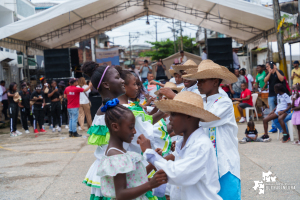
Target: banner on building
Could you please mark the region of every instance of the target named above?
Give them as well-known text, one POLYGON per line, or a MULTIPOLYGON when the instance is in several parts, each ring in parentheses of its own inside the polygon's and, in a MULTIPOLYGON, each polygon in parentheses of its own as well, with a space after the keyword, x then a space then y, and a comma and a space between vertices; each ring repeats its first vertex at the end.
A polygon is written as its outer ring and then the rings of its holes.
POLYGON ((111 64, 112 65, 119 65, 119 52, 118 48, 112 48, 106 49, 100 48, 96 48, 96 59, 97 63, 105 63, 109 65, 110 62, 111 64))

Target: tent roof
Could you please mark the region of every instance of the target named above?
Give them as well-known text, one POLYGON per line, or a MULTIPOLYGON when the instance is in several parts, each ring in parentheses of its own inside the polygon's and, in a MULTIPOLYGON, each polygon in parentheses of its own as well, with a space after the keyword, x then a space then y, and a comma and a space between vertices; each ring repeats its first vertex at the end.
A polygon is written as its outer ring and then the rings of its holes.
POLYGON ((155 15, 163 17, 172 18, 193 24, 225 34, 236 39, 240 42, 248 41, 252 38, 259 36, 261 37, 270 32, 274 31, 273 10, 269 8, 239 0, 228 0, 224 1, 218 0, 120 0, 72 0, 63 3, 19 21, 0 28, 0 46, 5 46, 9 48, 24 51, 25 46, 41 50, 51 48, 66 48, 72 46, 77 42, 85 40, 146 15, 155 15))

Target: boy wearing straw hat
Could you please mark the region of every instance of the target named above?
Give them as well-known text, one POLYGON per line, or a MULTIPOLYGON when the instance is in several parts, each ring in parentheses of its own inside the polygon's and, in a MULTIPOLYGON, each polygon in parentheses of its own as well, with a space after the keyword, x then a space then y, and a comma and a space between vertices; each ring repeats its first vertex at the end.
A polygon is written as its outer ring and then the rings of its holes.
POLYGON ((155 151, 151 149, 150 141, 143 135, 140 136, 137 141, 140 145, 146 159, 153 165, 158 169, 163 169, 168 176, 168 183, 171 184, 171 191, 170 196, 172 200, 212 199, 217 200, 222 199, 218 194, 220 187, 218 176, 217 161, 212 143, 201 127, 199 127, 199 121, 208 122, 218 120, 220 119, 203 108, 203 101, 201 96, 192 92, 186 91, 178 93, 174 99, 162 100, 155 102, 156 106, 162 111, 171 113, 170 120, 170 124, 175 133, 179 134, 183 133, 183 138, 177 141, 175 151, 164 158, 158 154, 159 150, 155 151))
POLYGON ((232 102, 227 95, 223 95, 218 92, 218 88, 221 83, 226 84, 230 84, 237 81, 237 77, 226 68, 219 65, 210 60, 206 60, 201 62, 196 73, 184 75, 184 78, 198 80, 198 87, 201 94, 205 94, 204 103, 204 108, 221 119, 213 122, 200 122, 201 127, 202 126, 214 145, 218 163, 218 171, 221 188, 219 195, 225 200, 230 200, 241 199, 240 176, 240 159, 238 151, 238 141, 237 136, 238 128, 235 120, 233 106, 232 102))

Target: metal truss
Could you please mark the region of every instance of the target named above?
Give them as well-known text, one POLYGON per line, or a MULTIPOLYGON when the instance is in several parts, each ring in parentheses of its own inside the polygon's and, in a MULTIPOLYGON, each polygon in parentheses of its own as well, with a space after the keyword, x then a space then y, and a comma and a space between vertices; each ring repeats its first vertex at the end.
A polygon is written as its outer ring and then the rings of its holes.
POLYGON ((37 44, 33 42, 24 41, 7 37, 8 38, 4 38, 0 40, 0 44, 1 42, 9 44, 20 45, 25 47, 27 47, 25 46, 30 47, 42 50, 49 49, 45 47, 37 44))
POLYGON ((200 18, 227 26, 230 28, 234 28, 240 30, 250 33, 257 34, 264 32, 263 30, 250 26, 236 22, 211 14, 210 12, 214 7, 215 5, 211 8, 209 12, 206 12, 194 9, 189 7, 183 6, 173 2, 171 2, 164 0, 148 0, 150 6, 151 5, 157 5, 165 7, 171 9, 187 14, 195 16, 196 18, 200 18))
POLYGON ((142 0, 128 0, 128 1, 111 8, 93 15, 85 18, 80 17, 78 14, 72 11, 75 15, 81 18, 81 19, 75 22, 48 33, 32 40, 29 42, 34 42, 38 44, 44 42, 44 41, 48 41, 56 37, 64 36, 62 35, 68 33, 69 33, 74 30, 77 29, 81 28, 86 25, 89 25, 95 30, 92 26, 93 23, 99 20, 105 20, 106 18, 119 12, 127 9, 134 6, 144 6, 144 1, 142 0))
POLYGON ((199 25, 205 20, 211 21, 217 23, 222 24, 229 27, 257 35, 261 35, 265 34, 265 31, 254 27, 250 26, 226 19, 209 13, 214 7, 215 5, 211 8, 209 12, 205 12, 164 0, 128 0, 128 1, 106 10, 90 16, 85 18, 83 18, 73 11, 71 12, 82 19, 77 21, 53 31, 46 34, 33 39, 28 42, 27 46, 35 46, 39 49, 47 49, 38 44, 51 40, 54 38, 58 38, 75 30, 81 28, 86 25, 88 25, 94 29, 95 31, 86 35, 52 48, 65 48, 69 47, 73 45, 77 42, 83 41, 96 36, 106 31, 110 31, 114 28, 125 24, 142 17, 148 14, 151 15, 161 16, 162 18, 166 17, 148 10, 148 6, 155 5, 162 6, 183 13, 187 14, 203 19, 199 25), (121 11, 123 11, 134 6, 145 7, 145 11, 139 14, 106 27, 98 30, 93 27, 93 23, 94 23, 100 20, 105 20, 110 16, 116 14, 121 11))

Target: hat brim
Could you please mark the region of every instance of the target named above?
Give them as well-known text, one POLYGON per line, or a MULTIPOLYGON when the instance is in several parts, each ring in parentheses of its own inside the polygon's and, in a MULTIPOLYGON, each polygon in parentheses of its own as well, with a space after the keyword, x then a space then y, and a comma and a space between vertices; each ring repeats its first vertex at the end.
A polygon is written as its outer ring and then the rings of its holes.
MULTIPOLYGON (((169 89, 177 91, 178 93, 182 91, 181 90, 185 87, 172 87, 169 89)), ((156 95, 159 95, 159 90, 153 93, 156 95)))
POLYGON ((216 78, 223 79, 222 84, 230 84, 234 83, 238 81, 237 77, 232 73, 230 71, 226 71, 222 69, 203 69, 205 70, 201 70, 194 74, 187 74, 182 76, 183 78, 195 80, 200 79, 216 78))
POLYGON ((169 69, 169 71, 170 75, 174 77, 176 72, 177 75, 179 73, 177 72, 173 69, 169 69))
POLYGON ((173 112, 180 113, 195 117, 201 119, 201 121, 205 122, 209 122, 221 119, 203 108, 197 107, 195 105, 184 102, 173 100, 159 100, 161 101, 156 101, 155 104, 157 107, 159 109, 164 112, 173 112))
POLYGON ((198 68, 198 66, 196 65, 176 65, 172 67, 174 68, 173 69, 178 73, 183 70, 184 71, 188 70, 186 69, 198 68))

